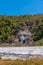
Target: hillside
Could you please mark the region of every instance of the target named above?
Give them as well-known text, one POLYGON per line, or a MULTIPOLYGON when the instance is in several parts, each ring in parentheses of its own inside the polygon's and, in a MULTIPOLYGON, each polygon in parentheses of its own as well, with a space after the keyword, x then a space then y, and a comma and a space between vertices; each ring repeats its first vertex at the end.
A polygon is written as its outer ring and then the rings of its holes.
MULTIPOLYGON (((21 45, 18 43, 20 42, 16 42, 17 40, 17 38, 18 40, 17 35, 20 30, 24 30, 27 31, 28 29, 28 32, 32 33, 32 42, 30 41, 32 44, 29 44, 29 42, 26 44, 22 44, 25 45, 43 45, 43 14, 40 14, 36 15, 30 15, 16 16, 0 16, 0 45, 5 43, 5 44, 9 43, 12 44, 12 43, 16 46, 15 44, 17 43, 17 46, 21 45), (41 40, 42 38, 42 42, 38 42, 41 40), (15 42, 15 40, 16 40, 16 41, 15 42)), ((23 42, 25 43, 24 39, 23 42)))

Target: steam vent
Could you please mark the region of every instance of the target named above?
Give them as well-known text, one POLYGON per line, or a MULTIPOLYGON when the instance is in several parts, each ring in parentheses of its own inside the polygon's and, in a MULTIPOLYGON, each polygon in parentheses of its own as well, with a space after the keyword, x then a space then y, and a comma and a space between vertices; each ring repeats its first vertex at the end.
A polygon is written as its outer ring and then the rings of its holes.
POLYGON ((18 39, 19 43, 24 43, 22 44, 27 43, 33 42, 32 41, 32 33, 30 31, 20 30, 18 33, 18 39))

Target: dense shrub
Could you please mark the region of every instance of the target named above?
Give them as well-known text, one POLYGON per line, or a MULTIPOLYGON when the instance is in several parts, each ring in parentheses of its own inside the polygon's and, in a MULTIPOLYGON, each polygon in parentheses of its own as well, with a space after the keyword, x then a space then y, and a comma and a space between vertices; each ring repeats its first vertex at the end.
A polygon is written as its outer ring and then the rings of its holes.
POLYGON ((6 41, 9 38, 9 36, 11 36, 11 35, 17 35, 14 33, 19 30, 18 29, 20 29, 21 27, 23 27, 23 26, 27 26, 27 28, 29 28, 29 30, 33 33, 33 39, 34 41, 38 41, 39 39, 43 38, 43 15, 34 15, 32 16, 32 15, 23 15, 23 16, 0 16, 0 42, 3 42, 6 41), (29 27, 30 27, 30 28, 29 27))

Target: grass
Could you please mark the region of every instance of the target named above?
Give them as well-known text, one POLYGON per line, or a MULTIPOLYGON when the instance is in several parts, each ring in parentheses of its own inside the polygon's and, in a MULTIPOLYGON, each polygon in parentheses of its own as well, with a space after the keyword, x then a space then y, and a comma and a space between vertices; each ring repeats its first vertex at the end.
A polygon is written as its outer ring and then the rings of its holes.
POLYGON ((43 59, 35 58, 34 59, 24 60, 4 60, 0 59, 0 65, 43 65, 43 59))

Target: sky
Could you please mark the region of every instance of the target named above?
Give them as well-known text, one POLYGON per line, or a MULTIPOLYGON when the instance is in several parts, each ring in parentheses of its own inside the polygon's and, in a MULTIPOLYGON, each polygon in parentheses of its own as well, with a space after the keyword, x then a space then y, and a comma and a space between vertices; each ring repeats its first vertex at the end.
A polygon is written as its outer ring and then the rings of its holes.
POLYGON ((43 14, 43 0, 0 0, 0 15, 4 15, 13 16, 23 15, 28 14, 33 14, 31 15, 38 14, 43 14))

